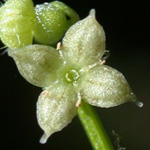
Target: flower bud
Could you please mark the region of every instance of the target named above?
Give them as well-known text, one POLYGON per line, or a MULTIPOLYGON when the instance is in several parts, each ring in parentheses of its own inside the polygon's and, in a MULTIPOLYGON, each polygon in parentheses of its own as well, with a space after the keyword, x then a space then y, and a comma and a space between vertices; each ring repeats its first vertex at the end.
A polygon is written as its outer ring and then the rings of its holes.
POLYGON ((32 44, 33 36, 32 32, 33 30, 33 25, 35 17, 34 7, 33 4, 32 0, 9 0, 5 2, 5 3, 0 9, 0 37, 2 42, 8 47, 12 49, 14 49, 22 47, 27 45, 32 44))
POLYGON ((54 1, 55 2, 47 3, 48 2, 38 5, 36 5, 35 10, 36 15, 37 17, 34 31, 34 35, 35 41, 36 41, 43 44, 52 45, 56 44, 61 38, 69 27, 74 23, 79 20, 79 18, 76 12, 62 2, 54 1))

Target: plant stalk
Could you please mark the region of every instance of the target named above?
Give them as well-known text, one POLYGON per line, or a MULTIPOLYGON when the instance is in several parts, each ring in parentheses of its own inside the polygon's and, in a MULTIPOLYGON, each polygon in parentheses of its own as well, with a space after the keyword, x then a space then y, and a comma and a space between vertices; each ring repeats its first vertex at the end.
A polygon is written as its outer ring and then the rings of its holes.
POLYGON ((78 111, 78 115, 81 122, 87 135, 90 142, 94 150, 114 150, 114 148, 104 128, 101 121, 100 120, 93 107, 92 107, 88 104, 82 100, 82 104, 79 108, 78 111))

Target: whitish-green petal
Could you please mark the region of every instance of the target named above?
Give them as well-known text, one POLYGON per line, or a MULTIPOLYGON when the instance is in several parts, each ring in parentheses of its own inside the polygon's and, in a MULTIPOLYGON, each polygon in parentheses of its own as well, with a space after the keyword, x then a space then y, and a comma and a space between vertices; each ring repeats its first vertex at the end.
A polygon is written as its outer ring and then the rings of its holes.
POLYGON ((45 144, 50 135, 61 130, 70 123, 73 118, 77 113, 77 108, 75 105, 77 100, 77 96, 72 88, 68 87, 66 87, 63 85, 54 85, 44 90, 39 97, 37 104, 37 116, 38 122, 40 126, 44 131, 44 133, 39 142, 45 144))
POLYGON ((56 76, 55 72, 58 68, 60 64, 59 54, 58 53, 53 47, 41 45, 30 45, 25 47, 13 50, 10 50, 9 48, 8 52, 9 56, 13 57, 13 59, 14 59, 19 71, 24 78, 29 82, 34 85, 41 87, 46 87, 48 86, 56 80, 56 76))
POLYGON ((114 69, 108 66, 104 65, 98 65, 92 69, 83 76, 82 80, 81 89, 82 87, 81 93, 82 99, 83 99, 90 104, 95 106, 102 107, 111 107, 119 105, 126 102, 131 101, 133 102, 136 101, 136 97, 129 86, 129 85, 124 77, 121 73, 114 69))
POLYGON ((32 42, 33 37, 32 32, 34 25, 35 13, 33 4, 32 0, 7 0, 4 5, 0 8, 0 37, 3 43, 8 47, 12 49, 14 49, 22 47, 33 43, 32 42))
POLYGON ((72 26, 70 28, 65 35, 65 36, 63 39, 63 46, 62 51, 65 58, 71 63, 76 65, 81 66, 89 65, 95 63, 95 61, 101 58, 104 53, 105 47, 105 34, 103 29, 101 25, 96 21, 95 16, 95 10, 91 10, 89 16, 84 19, 80 21, 79 21, 72 26))

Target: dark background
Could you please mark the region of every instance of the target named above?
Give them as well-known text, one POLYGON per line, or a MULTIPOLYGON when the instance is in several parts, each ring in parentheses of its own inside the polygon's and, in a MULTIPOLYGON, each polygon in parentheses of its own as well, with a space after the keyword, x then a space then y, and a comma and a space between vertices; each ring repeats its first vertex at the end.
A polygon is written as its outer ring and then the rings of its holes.
MULTIPOLYGON (((112 131, 113 130, 122 137, 120 145, 128 150, 150 150, 150 46, 149 39, 150 31, 149 33, 150 22, 149 24, 150 16, 150 9, 148 1, 118 0, 113 1, 103 0, 92 1, 82 0, 63 0, 63 2, 67 4, 78 12, 81 18, 81 19, 87 16, 91 8, 95 8, 97 19, 105 29, 107 41, 106 42, 108 51, 110 49, 111 57, 107 60, 107 64, 115 68, 124 74, 130 85, 136 94, 140 101, 144 102, 144 107, 140 108, 130 103, 128 103, 109 109, 96 108, 97 111, 112 141, 115 146, 116 137, 113 136, 112 131)), ((83 129, 77 117, 65 128, 60 132, 56 133, 50 137, 46 145, 39 144, 39 139, 43 133, 37 123, 36 116, 36 102, 41 89, 33 86, 23 79, 18 72, 13 60, 5 54, 6 55, 0 56, 0 120, 0 144, 3 149, 28 150, 92 150, 92 149, 87 139, 83 129)), ((44 0, 38 1, 34 0, 35 4, 44 2, 44 0)))

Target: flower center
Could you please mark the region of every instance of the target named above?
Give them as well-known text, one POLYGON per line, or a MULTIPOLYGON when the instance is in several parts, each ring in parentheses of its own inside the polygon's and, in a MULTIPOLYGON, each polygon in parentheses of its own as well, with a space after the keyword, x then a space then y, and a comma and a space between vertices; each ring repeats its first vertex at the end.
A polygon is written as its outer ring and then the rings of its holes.
POLYGON ((73 82, 78 80, 80 76, 78 72, 77 71, 72 69, 73 70, 71 70, 65 74, 65 77, 68 82, 73 82))

